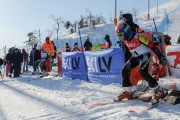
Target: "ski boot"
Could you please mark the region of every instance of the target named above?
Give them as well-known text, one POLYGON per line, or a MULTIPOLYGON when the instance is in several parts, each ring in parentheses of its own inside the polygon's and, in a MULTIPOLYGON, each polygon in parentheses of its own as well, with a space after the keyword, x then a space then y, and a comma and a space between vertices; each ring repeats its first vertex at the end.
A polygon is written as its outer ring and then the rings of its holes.
POLYGON ((126 100, 134 99, 133 93, 128 91, 125 91, 119 95, 116 99, 113 99, 114 102, 125 100, 126 100))
POLYGON ((161 87, 157 86, 158 87, 152 88, 154 92, 154 95, 152 97, 151 103, 154 104, 159 101, 159 100, 163 98, 167 95, 167 91, 165 90, 161 87))

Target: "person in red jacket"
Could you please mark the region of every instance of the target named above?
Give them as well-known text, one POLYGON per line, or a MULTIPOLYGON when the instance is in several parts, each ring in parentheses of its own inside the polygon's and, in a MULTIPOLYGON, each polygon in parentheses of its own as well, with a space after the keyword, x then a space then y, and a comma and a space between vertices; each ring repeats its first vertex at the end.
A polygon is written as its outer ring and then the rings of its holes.
POLYGON ((104 38, 106 41, 105 46, 106 44, 106 49, 111 48, 112 44, 111 39, 110 41, 110 36, 109 35, 105 35, 104 38))
POLYGON ((71 49, 68 43, 66 43, 66 52, 71 52, 71 49))
POLYGON ((72 52, 76 52, 81 50, 78 48, 78 43, 76 43, 75 42, 74 47, 72 51, 72 52))
POLYGON ((54 56, 54 46, 51 42, 51 40, 49 36, 45 38, 47 39, 44 40, 47 40, 43 43, 42 47, 43 51, 47 53, 48 55, 47 59, 46 60, 46 74, 48 74, 48 72, 51 72, 51 57, 54 56))
POLYGON ((125 45, 126 45, 130 52, 131 52, 132 56, 126 63, 122 69, 122 73, 121 71, 122 77, 122 85, 124 88, 124 92, 119 95, 118 98, 119 100, 126 99, 132 99, 134 96, 134 92, 131 86, 129 77, 131 69, 134 68, 139 65, 140 67, 140 72, 142 77, 146 80, 149 85, 150 89, 150 91, 153 95, 151 99, 152 104, 153 103, 156 103, 159 99, 165 96, 167 91, 166 91, 161 87, 158 85, 157 80, 152 77, 148 72, 148 68, 150 60, 151 54, 151 50, 158 56, 158 60, 159 58, 161 64, 165 65, 167 61, 166 60, 166 59, 155 45, 143 35, 132 32, 130 26, 126 23, 122 23, 118 25, 117 25, 115 30, 117 34, 124 44, 125 45))
POLYGON ((27 71, 26 72, 28 71, 28 53, 24 50, 26 49, 22 49, 23 61, 23 72, 27 71))

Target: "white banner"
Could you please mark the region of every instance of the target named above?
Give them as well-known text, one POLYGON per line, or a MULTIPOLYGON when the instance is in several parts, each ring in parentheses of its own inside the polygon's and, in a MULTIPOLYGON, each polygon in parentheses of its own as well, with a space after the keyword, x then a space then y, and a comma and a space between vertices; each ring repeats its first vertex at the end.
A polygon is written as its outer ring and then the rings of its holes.
POLYGON ((173 76, 178 77, 180 77, 180 45, 178 46, 170 45, 166 47, 166 52, 168 64, 171 72, 173 76))

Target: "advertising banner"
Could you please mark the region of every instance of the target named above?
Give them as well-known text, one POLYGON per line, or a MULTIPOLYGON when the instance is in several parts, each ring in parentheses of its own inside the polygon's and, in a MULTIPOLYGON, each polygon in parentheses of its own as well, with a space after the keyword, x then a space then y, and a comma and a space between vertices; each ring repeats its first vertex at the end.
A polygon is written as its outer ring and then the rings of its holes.
POLYGON ((172 45, 168 45, 166 48, 167 59, 170 70, 173 76, 178 77, 180 77, 180 45, 178 46, 172 45))
POLYGON ((87 72, 85 64, 84 56, 82 52, 66 52, 62 53, 62 71, 63 77, 65 77, 73 79, 88 80, 87 76, 87 72))
POLYGON ((111 48, 113 49, 108 49, 96 51, 88 51, 84 52, 86 63, 87 67, 88 77, 91 82, 95 82, 107 84, 112 83, 121 83, 122 78, 120 73, 122 68, 125 63, 125 61, 124 52, 119 48, 111 48))

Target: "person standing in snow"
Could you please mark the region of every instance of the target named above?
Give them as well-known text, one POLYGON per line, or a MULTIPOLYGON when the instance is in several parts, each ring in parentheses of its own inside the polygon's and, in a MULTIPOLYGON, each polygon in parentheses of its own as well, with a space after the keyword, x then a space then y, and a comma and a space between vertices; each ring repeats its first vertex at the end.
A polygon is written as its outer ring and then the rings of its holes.
MULTIPOLYGON (((0 60, 0 68, 1 66, 2 64, 3 66, 4 61, 1 57, 0 60)), ((2 79, 3 75, 1 71, 1 68, 0 71, 0 76, 2 79)))
POLYGON ((51 60, 53 55, 54 57, 54 46, 51 42, 51 40, 49 36, 48 37, 47 36, 45 40, 47 40, 43 43, 42 48, 44 51, 48 53, 48 58, 46 60, 46 74, 47 76, 48 72, 51 72, 51 60))
POLYGON ((91 51, 92 47, 92 43, 90 42, 89 37, 88 37, 85 42, 84 45, 85 52, 86 51, 91 51))
POLYGON ((121 73, 122 75, 123 80, 122 81, 122 85, 124 88, 124 92, 122 93, 118 96, 118 100, 121 100, 127 98, 127 99, 131 99, 134 97, 133 94, 134 93, 131 88, 130 80, 129 78, 131 69, 136 67, 136 66, 140 65, 140 71, 141 75, 147 82, 149 84, 150 90, 149 92, 153 92, 152 103, 156 103, 159 99, 165 96, 166 92, 163 88, 158 85, 157 80, 152 77, 148 72, 148 68, 150 60, 151 54, 150 49, 157 55, 159 60, 162 65, 165 65, 167 61, 166 60, 165 56, 163 56, 157 47, 149 40, 143 35, 137 34, 131 31, 131 30, 130 26, 126 23, 121 23, 117 25, 115 30, 117 35, 120 38, 130 51, 132 55, 132 56, 126 63, 122 69, 121 73))
POLYGON ((5 57, 6 65, 6 77, 10 76, 11 63, 12 59, 12 55, 11 55, 13 51, 12 52, 12 48, 11 47, 8 51, 8 52, 5 57))
POLYGON ((13 53, 12 62, 14 70, 14 76, 13 77, 15 78, 20 77, 21 66, 22 60, 22 55, 18 48, 15 48, 15 52, 13 53))
POLYGON ((74 47, 72 51, 72 52, 76 52, 81 50, 78 48, 78 44, 77 41, 74 45, 74 47))
POLYGON ((66 52, 71 52, 71 49, 68 43, 66 43, 66 52))
POLYGON ((36 71, 37 65, 36 67, 35 62, 41 58, 41 53, 37 48, 37 44, 34 44, 34 46, 31 52, 30 53, 30 57, 29 55, 30 59, 29 65, 33 66, 33 70, 32 74, 34 74, 36 71))
POLYGON ((109 35, 105 35, 104 38, 106 41, 105 46, 106 44, 106 49, 111 48, 112 44, 111 39, 110 41, 110 36, 109 35))
POLYGON ((23 72, 27 71, 26 72, 28 71, 28 53, 24 50, 26 49, 22 49, 23 61, 23 72))
POLYGON ((177 44, 180 44, 180 35, 177 42, 177 44))
MULTIPOLYGON (((52 63, 53 65, 55 58, 56 60, 57 54, 57 49, 54 43, 54 41, 51 41, 52 45, 53 43, 54 49, 54 56, 52 56, 52 63)), ((52 67, 52 66, 51 65, 51 67, 52 67)))

